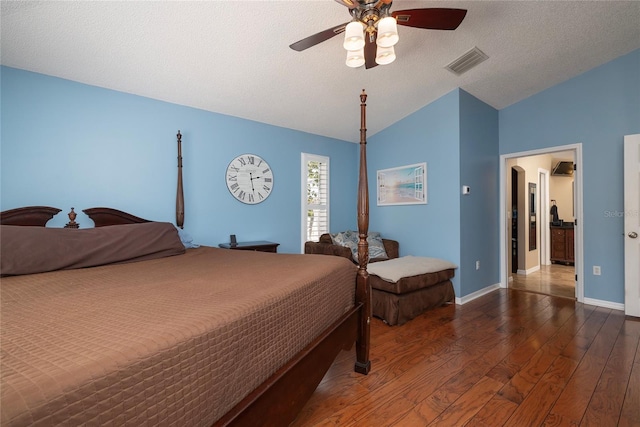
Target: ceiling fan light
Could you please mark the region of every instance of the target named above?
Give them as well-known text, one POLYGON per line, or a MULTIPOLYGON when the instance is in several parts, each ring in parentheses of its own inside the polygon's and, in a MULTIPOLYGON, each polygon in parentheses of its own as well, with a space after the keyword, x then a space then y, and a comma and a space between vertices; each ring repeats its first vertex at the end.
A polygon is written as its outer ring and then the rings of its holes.
POLYGON ((348 51, 357 51, 363 48, 365 44, 364 35, 364 28, 361 23, 356 21, 352 21, 346 26, 345 31, 345 37, 343 47, 348 51))
POLYGON ((395 51, 393 46, 387 47, 378 46, 376 54, 375 62, 380 65, 386 65, 392 63, 396 58, 395 51))
POLYGON ((361 66, 365 64, 364 49, 361 49, 357 51, 347 51, 346 65, 352 68, 356 68, 361 66))
POLYGON ((399 37, 397 29, 396 19, 391 16, 386 16, 388 17, 383 18, 378 22, 377 31, 377 37, 376 42, 378 46, 385 47, 390 47, 395 45, 399 41, 399 37))

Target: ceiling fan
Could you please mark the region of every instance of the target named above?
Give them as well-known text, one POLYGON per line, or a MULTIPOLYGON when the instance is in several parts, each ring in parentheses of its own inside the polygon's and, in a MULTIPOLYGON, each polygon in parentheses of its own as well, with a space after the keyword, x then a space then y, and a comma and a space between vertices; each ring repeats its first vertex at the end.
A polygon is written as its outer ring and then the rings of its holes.
POLYGON ((334 0, 348 8, 353 20, 305 38, 290 45, 293 50, 302 51, 316 45, 344 32, 345 36, 344 46, 347 51, 347 65, 354 68, 363 65, 368 69, 378 65, 391 63, 395 58, 394 46, 399 39, 396 24, 418 28, 441 30, 455 30, 463 20, 467 11, 463 9, 441 8, 428 8, 412 9, 390 12, 392 0, 334 0))

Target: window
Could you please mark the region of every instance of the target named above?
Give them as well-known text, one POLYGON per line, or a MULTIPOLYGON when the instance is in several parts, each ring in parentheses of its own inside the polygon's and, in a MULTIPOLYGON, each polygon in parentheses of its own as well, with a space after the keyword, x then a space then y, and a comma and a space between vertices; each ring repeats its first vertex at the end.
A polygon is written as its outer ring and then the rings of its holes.
POLYGON ((304 242, 309 241, 318 241, 321 234, 329 232, 329 158, 324 156, 302 153, 302 208, 301 212, 302 216, 301 220, 302 228, 302 251, 304 251, 304 242))

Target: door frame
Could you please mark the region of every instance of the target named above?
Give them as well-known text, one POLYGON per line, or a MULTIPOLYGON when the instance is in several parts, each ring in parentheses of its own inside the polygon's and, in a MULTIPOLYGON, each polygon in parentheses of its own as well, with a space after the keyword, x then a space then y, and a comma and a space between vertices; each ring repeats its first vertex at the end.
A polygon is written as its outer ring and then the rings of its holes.
POLYGON ((577 223, 574 227, 575 237, 575 256, 576 288, 576 298, 578 302, 584 302, 584 273, 583 250, 583 181, 582 142, 566 145, 500 155, 499 170, 500 222, 500 287, 507 288, 509 284, 508 277, 509 277, 507 255, 511 247, 508 241, 507 218, 507 211, 511 208, 506 206, 506 173, 511 171, 507 167, 507 160, 515 158, 546 154, 563 151, 573 151, 575 162, 578 166, 574 174, 575 195, 576 203, 574 216, 577 223))

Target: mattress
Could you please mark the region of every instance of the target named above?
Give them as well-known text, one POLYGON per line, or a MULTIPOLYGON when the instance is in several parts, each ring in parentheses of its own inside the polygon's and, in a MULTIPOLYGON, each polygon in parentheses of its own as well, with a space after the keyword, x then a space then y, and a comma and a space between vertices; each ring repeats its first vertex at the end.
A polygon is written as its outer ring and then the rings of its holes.
POLYGON ((3 426, 42 425, 210 425, 260 384, 354 305, 356 267, 345 258, 239 251, 203 247, 187 250, 186 254, 140 262, 1 278, 1 347, 0 358, 1 422, 3 426))

